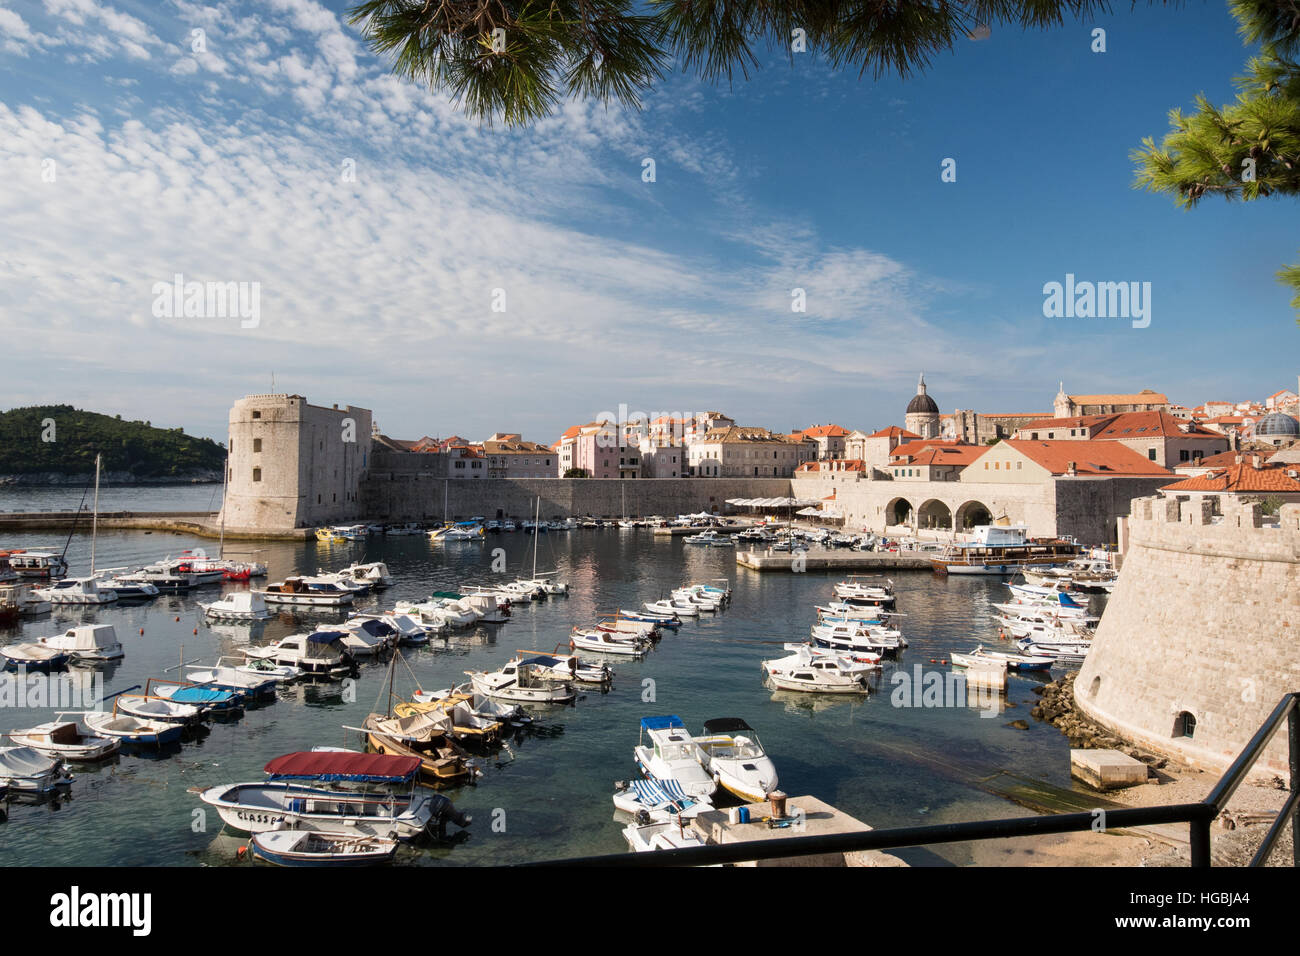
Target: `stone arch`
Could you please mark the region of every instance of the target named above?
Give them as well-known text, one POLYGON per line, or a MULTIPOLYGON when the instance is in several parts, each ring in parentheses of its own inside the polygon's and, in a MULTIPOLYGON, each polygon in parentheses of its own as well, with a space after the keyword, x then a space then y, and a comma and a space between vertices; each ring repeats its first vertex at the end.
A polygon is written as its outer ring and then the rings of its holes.
POLYGON ((885 525, 890 526, 910 524, 914 506, 905 498, 899 497, 890 501, 885 507, 885 525))
POLYGON ((972 500, 964 503, 959 507, 956 513, 956 530, 967 530, 977 525, 988 525, 992 523, 992 510, 981 501, 972 500))
POLYGON ((918 527, 922 529, 935 529, 949 531, 952 527, 952 516, 949 506, 940 499, 929 499, 921 504, 917 512, 918 518, 918 527))

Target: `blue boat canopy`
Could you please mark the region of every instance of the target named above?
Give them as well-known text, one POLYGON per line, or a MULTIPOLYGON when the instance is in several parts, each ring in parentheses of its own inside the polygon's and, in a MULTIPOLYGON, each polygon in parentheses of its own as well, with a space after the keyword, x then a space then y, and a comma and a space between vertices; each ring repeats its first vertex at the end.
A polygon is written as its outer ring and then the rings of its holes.
POLYGON ((368 634, 374 637, 381 637, 390 636, 398 633, 396 629, 382 620, 374 619, 367 619, 361 623, 360 628, 368 634))
POLYGON ((346 632, 340 631, 317 631, 308 635, 307 639, 309 643, 320 643, 329 644, 346 636, 346 632))
POLYGON ((673 715, 665 715, 667 716, 643 717, 640 722, 641 728, 645 730, 665 729, 678 727, 685 728, 685 724, 680 717, 673 715))

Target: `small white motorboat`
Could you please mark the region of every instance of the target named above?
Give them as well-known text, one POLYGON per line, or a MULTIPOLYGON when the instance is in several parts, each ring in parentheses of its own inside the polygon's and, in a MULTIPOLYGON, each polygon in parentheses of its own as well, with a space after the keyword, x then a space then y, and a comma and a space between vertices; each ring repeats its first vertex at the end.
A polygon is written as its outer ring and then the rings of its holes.
POLYGON ((91 762, 109 757, 120 749, 121 741, 116 738, 97 734, 81 722, 55 720, 29 729, 13 731, 6 735, 15 746, 30 748, 46 756, 71 761, 91 762))
POLYGON ((679 602, 669 599, 663 599, 656 602, 647 602, 643 606, 649 612, 680 617, 698 617, 700 613, 699 607, 687 602, 679 602))
POLYGON ((623 634, 595 629, 576 628, 571 632, 570 647, 576 650, 604 654, 626 656, 637 658, 644 657, 649 650, 643 640, 632 634, 623 634))
POLYGON ((276 675, 251 673, 235 665, 221 663, 228 658, 219 658, 216 665, 186 665, 189 669, 188 680, 194 684, 219 690, 229 691, 249 699, 273 697, 280 680, 276 675))
POLYGON ((284 604, 311 607, 339 607, 353 602, 355 598, 354 591, 336 582, 310 581, 302 576, 286 578, 284 582, 268 585, 266 589, 253 590, 268 604, 284 604))
POLYGON ((837 659, 810 655, 803 659, 797 652, 793 661, 789 658, 762 662, 763 670, 772 684, 780 689, 816 693, 839 693, 868 694, 868 688, 865 674, 853 672, 837 659))
POLYGON ((739 797, 750 802, 762 802, 777 788, 778 776, 774 764, 766 754, 756 732, 744 720, 737 718, 716 718, 704 722, 704 735, 693 738, 703 755, 703 766, 719 785, 739 797))
POLYGON ((570 703, 577 697, 571 682, 553 680, 543 676, 539 667, 525 661, 518 663, 506 663, 500 670, 492 672, 467 672, 474 690, 486 696, 526 703, 570 703))
POLYGON ((618 783, 612 798, 616 809, 636 816, 644 822, 668 822, 677 818, 690 819, 700 813, 714 808, 709 798, 691 798, 682 791, 675 781, 659 781, 642 779, 618 783))
POLYGON ((613 672, 606 663, 585 660, 573 654, 538 654, 522 649, 510 663, 528 663, 535 666, 540 676, 558 680, 600 685, 609 684, 613 678, 613 672))
POLYGON ((338 831, 322 831, 299 829, 288 829, 257 833, 252 836, 249 845, 252 855, 257 859, 279 866, 334 867, 374 866, 391 862, 398 848, 398 840, 338 831))
POLYGON ((68 629, 61 635, 37 639, 37 643, 58 651, 66 652, 73 661, 80 663, 100 663, 121 659, 124 655, 123 645, 118 641, 114 625, 85 625, 68 629))
POLYGON ((259 621, 269 619, 272 615, 261 593, 249 590, 231 591, 216 602, 199 603, 206 617, 216 620, 229 621, 259 621))
POLYGON ((83 723, 94 733, 100 736, 116 738, 124 744, 149 745, 161 745, 173 743, 180 740, 184 732, 184 724, 146 720, 129 715, 112 712, 97 711, 83 714, 83 723))
POLYGON ((103 586, 97 577, 87 578, 70 578, 58 581, 45 588, 35 589, 34 593, 39 597, 57 605, 92 605, 110 603, 117 600, 117 592, 103 586))
POLYGON ((27 642, 0 647, 0 657, 3 657, 5 667, 16 669, 48 671, 66 666, 71 658, 70 653, 36 642, 27 642))
POLYGON ((118 696, 115 709, 130 716, 153 723, 163 723, 183 725, 193 724, 203 721, 206 715, 206 710, 198 706, 142 694, 123 694, 118 696))
POLYGON ((357 583, 368 585, 370 589, 381 589, 390 587, 395 583, 385 562, 370 562, 368 563, 355 563, 344 568, 338 573, 343 577, 357 583))
POLYGON ((717 784, 704 767, 704 757, 700 747, 694 742, 680 717, 673 715, 642 718, 640 722, 641 731, 639 744, 634 749, 634 760, 644 776, 661 784, 672 783, 679 787, 681 792, 694 799, 709 797, 716 791, 717 784))
POLYGON ((248 661, 263 660, 279 665, 287 665, 299 668, 309 674, 333 677, 345 675, 356 665, 342 642, 346 632, 335 630, 329 630, 288 636, 273 644, 261 647, 244 648, 242 652, 248 661))
POLYGON ((49 757, 29 747, 23 746, 0 747, 0 788, 7 788, 10 792, 42 793, 70 783, 73 777, 65 770, 62 760, 49 757))

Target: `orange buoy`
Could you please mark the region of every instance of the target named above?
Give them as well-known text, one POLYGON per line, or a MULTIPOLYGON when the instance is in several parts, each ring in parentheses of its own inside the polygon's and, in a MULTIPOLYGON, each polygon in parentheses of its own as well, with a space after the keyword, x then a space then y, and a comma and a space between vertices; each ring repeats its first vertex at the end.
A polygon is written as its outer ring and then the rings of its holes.
POLYGON ((176 623, 180 621, 180 617, 178 615, 175 619, 176 623))
POLYGON ((144 629, 140 627, 139 632, 142 636, 144 632, 144 629))
POLYGON ((196 626, 193 630, 193 634, 197 634, 197 628, 196 626))

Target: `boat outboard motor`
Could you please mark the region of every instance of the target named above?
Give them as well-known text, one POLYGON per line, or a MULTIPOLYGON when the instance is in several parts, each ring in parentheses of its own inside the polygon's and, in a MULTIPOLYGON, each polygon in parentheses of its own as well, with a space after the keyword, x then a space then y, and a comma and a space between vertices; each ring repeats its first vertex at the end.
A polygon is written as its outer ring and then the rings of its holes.
POLYGON ((458 811, 450 799, 441 794, 433 794, 432 799, 432 805, 433 815, 432 820, 436 825, 439 832, 444 832, 447 820, 462 828, 468 827, 472 821, 471 815, 458 811))

